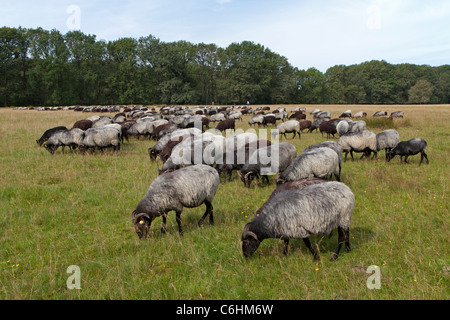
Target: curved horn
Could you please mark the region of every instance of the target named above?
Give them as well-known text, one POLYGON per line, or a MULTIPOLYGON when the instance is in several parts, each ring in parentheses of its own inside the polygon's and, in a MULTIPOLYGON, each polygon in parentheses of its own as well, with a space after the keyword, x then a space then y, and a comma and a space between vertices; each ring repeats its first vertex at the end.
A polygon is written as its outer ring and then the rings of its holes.
POLYGON ((249 172, 245 174, 244 179, 247 180, 248 180, 248 176, 254 172, 250 171, 249 172))
POLYGON ((248 230, 244 230, 246 231, 243 231, 242 235, 241 240, 242 241, 250 237, 256 239, 254 240, 258 240, 258 239, 257 235, 253 232, 248 230))
MULTIPOLYGON (((139 213, 139 214, 132 216, 132 220, 133 224, 137 224, 135 223, 140 219, 138 218, 144 217, 150 220, 151 220, 149 215, 146 213, 139 213)), ((135 214, 135 211, 133 211, 133 214, 135 214)))

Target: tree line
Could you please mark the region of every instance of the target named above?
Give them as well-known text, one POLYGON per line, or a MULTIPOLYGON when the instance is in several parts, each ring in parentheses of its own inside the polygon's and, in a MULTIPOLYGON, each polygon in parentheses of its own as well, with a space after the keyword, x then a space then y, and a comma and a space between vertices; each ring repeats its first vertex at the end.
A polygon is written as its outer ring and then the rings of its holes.
POLYGON ((302 70, 292 66, 286 58, 259 44, 249 41, 231 44, 224 49, 214 44, 194 44, 186 41, 164 42, 152 35, 136 39, 128 37, 112 41, 97 40, 95 35, 85 34, 80 31, 70 31, 64 34, 57 30, 34 29, 2 27, 0 31, 0 106, 152 104, 220 105, 242 105, 248 101, 253 104, 369 104, 450 103, 450 65, 435 67, 425 65, 403 64, 395 65, 375 60, 349 66, 339 65, 331 67, 324 73, 314 68, 302 70))

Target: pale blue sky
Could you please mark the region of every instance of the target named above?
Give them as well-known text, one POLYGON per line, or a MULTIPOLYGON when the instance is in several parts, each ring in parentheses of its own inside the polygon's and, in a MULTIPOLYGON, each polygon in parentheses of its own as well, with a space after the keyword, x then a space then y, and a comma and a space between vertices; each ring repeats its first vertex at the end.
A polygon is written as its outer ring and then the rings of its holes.
POLYGON ((97 35, 97 39, 114 40, 123 37, 139 38, 150 34, 166 42, 185 40, 194 43, 214 43, 221 47, 226 47, 231 43, 247 40, 256 42, 287 58, 292 65, 301 69, 314 67, 324 72, 328 68, 337 64, 357 64, 365 61, 383 59, 391 63, 410 63, 436 66, 450 63, 450 0, 421 1, 417 0, 343 0, 339 1, 325 0, 308 1, 290 0, 141 0, 132 1, 104 0, 95 1, 79 0, 43 0, 39 1, 23 0, 0 0, 0 26, 33 28, 40 27, 49 30, 55 28, 65 33, 79 22, 81 32, 97 35), (72 5, 79 9, 79 20, 74 19, 74 11, 67 11, 72 5))

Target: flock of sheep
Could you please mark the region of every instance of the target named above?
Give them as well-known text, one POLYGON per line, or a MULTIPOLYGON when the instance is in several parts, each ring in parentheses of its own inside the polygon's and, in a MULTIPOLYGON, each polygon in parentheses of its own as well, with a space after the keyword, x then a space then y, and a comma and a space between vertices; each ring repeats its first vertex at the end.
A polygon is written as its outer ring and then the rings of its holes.
MULTIPOLYGON (((348 153, 353 157, 353 151, 368 157, 382 150, 386 150, 386 162, 398 155, 407 163, 408 156, 421 153, 420 165, 425 158, 428 164, 425 140, 418 138, 402 142, 397 131, 392 128, 376 134, 366 129, 365 121, 350 120, 351 114, 349 109, 337 119, 332 119, 329 112, 317 110, 310 112, 315 121, 306 120, 305 108, 294 109, 290 116, 283 107, 268 113, 247 107, 209 108, 163 107, 159 112, 137 108, 118 113, 113 118, 94 116, 76 122, 70 130, 63 126, 48 129, 37 142, 39 146, 44 146, 52 155, 60 147, 78 148, 80 152, 111 147, 118 152, 122 141, 132 136, 146 136, 157 141, 155 145, 148 149, 150 160, 155 161, 158 157, 164 162, 161 169, 157 166, 159 175, 151 184, 147 192, 132 213, 132 223, 139 238, 146 239, 152 222, 157 217, 163 218, 161 232, 165 234, 165 226, 168 213, 175 210, 180 235, 182 231, 180 214, 184 208, 193 208, 206 204, 206 211, 198 223, 199 227, 208 215, 210 224, 214 224, 213 211, 213 200, 220 184, 220 176, 231 179, 233 171, 237 171, 245 187, 250 187, 255 178, 268 182, 268 175, 277 175, 275 189, 267 200, 256 213, 254 219, 245 225, 241 237, 243 254, 246 258, 253 254, 264 239, 271 238, 282 239, 285 244, 284 254, 288 253, 289 239, 301 238, 315 259, 319 258, 307 238, 312 235, 331 234, 333 230, 338 229, 338 245, 331 259, 336 260, 343 244, 350 252, 349 235, 350 222, 356 199, 350 188, 340 181, 342 161, 346 161, 348 153), (340 137, 335 141, 327 141, 310 146, 298 154, 295 146, 287 142, 279 142, 274 138, 291 133, 300 137, 304 129, 311 131, 318 129, 328 137, 337 133, 340 137), (257 113, 250 118, 249 125, 267 126, 272 123, 272 140, 260 139, 256 133, 249 132, 238 133, 235 129, 235 121, 242 121, 242 114, 257 113), (228 129, 234 130, 234 135, 225 137, 221 133, 228 129), (215 129, 206 130, 214 121, 219 121, 215 129)), ((363 117, 368 115, 359 113, 363 117)))

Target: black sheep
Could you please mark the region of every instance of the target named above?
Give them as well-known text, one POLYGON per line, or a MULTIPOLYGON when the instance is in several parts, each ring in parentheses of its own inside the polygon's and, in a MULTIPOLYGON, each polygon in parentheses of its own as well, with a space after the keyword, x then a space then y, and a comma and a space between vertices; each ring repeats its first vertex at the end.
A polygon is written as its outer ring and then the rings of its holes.
POLYGON ((218 123, 216 129, 222 132, 222 131, 226 131, 228 129, 233 129, 231 130, 235 131, 235 119, 227 119, 218 123))
POLYGON ((427 155, 425 151, 427 144, 425 140, 420 138, 415 138, 413 139, 399 142, 397 146, 393 150, 386 153, 386 159, 388 162, 392 159, 398 154, 400 158, 401 163, 404 155, 405 157, 404 162, 408 164, 407 160, 408 156, 418 154, 420 151, 421 155, 421 159, 419 165, 420 166, 424 158, 425 158, 428 164, 429 162, 427 155))
POLYGON ((67 127, 63 126, 58 126, 49 129, 45 131, 41 137, 37 140, 36 141, 36 142, 40 148, 41 147, 43 143, 47 141, 50 137, 52 135, 56 132, 61 131, 68 131, 67 127))

